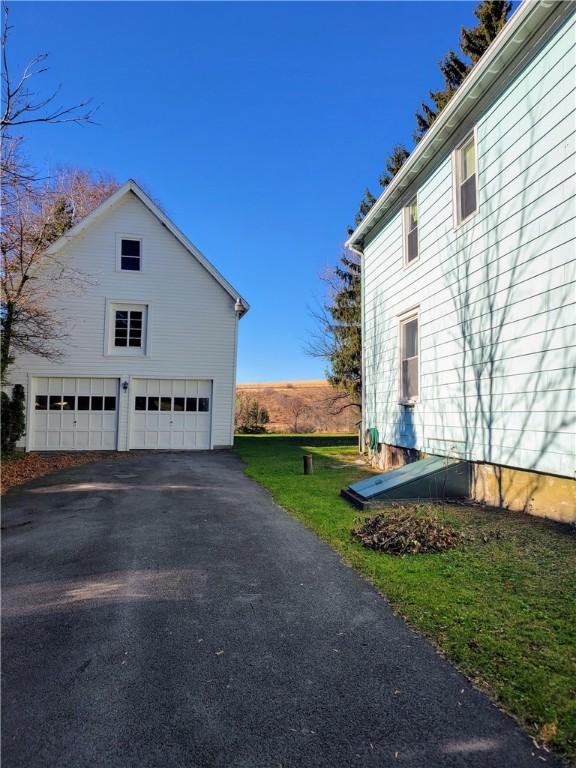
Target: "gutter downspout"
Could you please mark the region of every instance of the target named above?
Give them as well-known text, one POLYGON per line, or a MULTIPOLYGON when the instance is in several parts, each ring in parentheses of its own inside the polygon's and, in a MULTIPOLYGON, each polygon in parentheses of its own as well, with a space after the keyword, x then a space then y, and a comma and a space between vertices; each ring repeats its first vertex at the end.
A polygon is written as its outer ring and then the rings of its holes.
POLYGON ((363 246, 357 245, 355 246, 350 246, 350 250, 357 254, 360 258, 361 284, 361 375, 362 379, 361 388, 361 421, 358 439, 358 445, 359 453, 365 454, 365 447, 363 437, 366 428, 365 407, 365 388, 366 384, 365 371, 365 346, 364 342, 365 336, 365 314, 364 307, 365 285, 364 255, 363 246))

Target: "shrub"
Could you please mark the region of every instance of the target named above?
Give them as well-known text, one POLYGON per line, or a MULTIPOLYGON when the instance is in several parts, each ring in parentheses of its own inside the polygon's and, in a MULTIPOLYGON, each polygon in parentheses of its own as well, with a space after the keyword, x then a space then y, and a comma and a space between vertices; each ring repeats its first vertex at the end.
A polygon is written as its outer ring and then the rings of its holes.
POLYGON ((1 392, 1 448, 3 452, 10 452, 14 450, 17 442, 25 433, 25 397, 23 385, 17 384, 13 388, 11 397, 5 392, 1 392))
POLYGON ((237 431, 242 434, 260 434, 266 432, 265 425, 269 423, 270 419, 268 411, 266 408, 260 406, 257 400, 251 400, 240 397, 237 399, 235 420, 237 431))

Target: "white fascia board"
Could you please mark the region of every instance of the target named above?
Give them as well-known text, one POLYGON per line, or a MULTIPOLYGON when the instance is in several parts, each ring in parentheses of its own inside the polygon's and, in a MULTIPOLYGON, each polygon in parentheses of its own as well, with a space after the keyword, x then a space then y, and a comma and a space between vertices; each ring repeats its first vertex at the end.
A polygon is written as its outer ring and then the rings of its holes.
POLYGON ((501 75, 514 63, 518 56, 526 53, 524 46, 528 38, 538 32, 551 16, 563 20, 574 12, 576 4, 573 0, 558 3, 551 0, 524 0, 473 69, 391 182, 377 200, 364 219, 345 243, 345 247, 360 253, 362 249, 362 240, 374 227, 405 190, 425 168, 436 154, 438 149, 444 146, 458 129, 463 119, 471 109, 470 102, 477 102, 501 75))
POLYGON ((53 255, 87 228, 118 202, 127 194, 133 193, 145 206, 171 233, 183 246, 212 276, 236 302, 240 302, 244 309, 238 314, 240 318, 249 310, 250 306, 245 300, 209 261, 201 252, 139 186, 134 180, 130 179, 89 214, 52 244, 45 252, 49 255, 53 255))

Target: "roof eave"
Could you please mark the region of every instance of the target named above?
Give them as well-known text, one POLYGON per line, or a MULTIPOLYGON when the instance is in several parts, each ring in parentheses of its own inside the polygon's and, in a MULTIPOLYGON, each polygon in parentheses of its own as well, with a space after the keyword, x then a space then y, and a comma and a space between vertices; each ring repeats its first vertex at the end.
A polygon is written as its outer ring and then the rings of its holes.
POLYGON ((464 113, 469 111, 468 105, 470 101, 477 101, 506 70, 513 64, 526 41, 541 27, 542 23, 556 12, 567 18, 574 9, 574 0, 564 3, 557 3, 539 0, 525 0, 520 6, 473 69, 386 189, 380 196, 364 219, 347 240, 344 247, 361 253, 364 239, 375 227, 392 205, 429 163, 439 147, 445 145, 458 128, 464 113))
POLYGON ((112 207, 128 193, 132 192, 143 203, 183 246, 188 252, 198 260, 201 264, 234 300, 241 303, 244 310, 239 314, 239 318, 246 314, 251 307, 248 303, 207 259, 202 253, 155 203, 133 179, 130 179, 105 200, 83 219, 59 238, 45 252, 50 255, 54 254, 77 236, 108 210, 112 207))

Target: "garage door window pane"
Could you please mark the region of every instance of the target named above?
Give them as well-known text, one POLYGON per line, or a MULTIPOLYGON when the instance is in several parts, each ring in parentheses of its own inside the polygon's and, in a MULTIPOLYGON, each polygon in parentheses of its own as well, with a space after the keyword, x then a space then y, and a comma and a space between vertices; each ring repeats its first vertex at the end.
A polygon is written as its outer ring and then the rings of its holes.
POLYGON ((104 410, 109 411, 114 411, 116 408, 116 397, 114 396, 108 396, 104 398, 104 410))
POLYGON ((146 409, 146 397, 141 396, 137 396, 136 398, 135 396, 135 410, 140 411, 145 411, 146 409))
POLYGON ((197 398, 193 397, 190 397, 186 398, 186 411, 189 412, 193 412, 197 411, 197 398))
POLYGON ((161 397, 161 401, 160 408, 161 411, 171 411, 171 398, 169 397, 161 397))
POLYGON ((79 396, 77 399, 77 410, 82 411, 86 411, 90 409, 90 396, 79 396))
POLYGON ((185 398, 181 397, 175 397, 174 400, 173 410, 176 412, 180 412, 184 411, 185 398))
POLYGON ((98 411, 102 411, 103 409, 103 397, 101 396, 92 396, 91 399, 91 410, 98 411))
POLYGON ((67 396, 67 395, 62 397, 62 410, 75 410, 75 396, 67 396))
POLYGON ((44 395, 40 395, 35 397, 35 410, 46 410, 48 405, 48 396, 44 395))
POLYGON ((62 395, 55 395, 50 397, 49 402, 50 410, 62 410, 63 400, 62 395))
POLYGON ((199 398, 199 402, 198 409, 201 412, 208 412, 209 410, 209 398, 199 398))
POLYGON ((158 411, 159 409, 159 398, 157 397, 148 397, 148 410, 151 411, 158 411))

